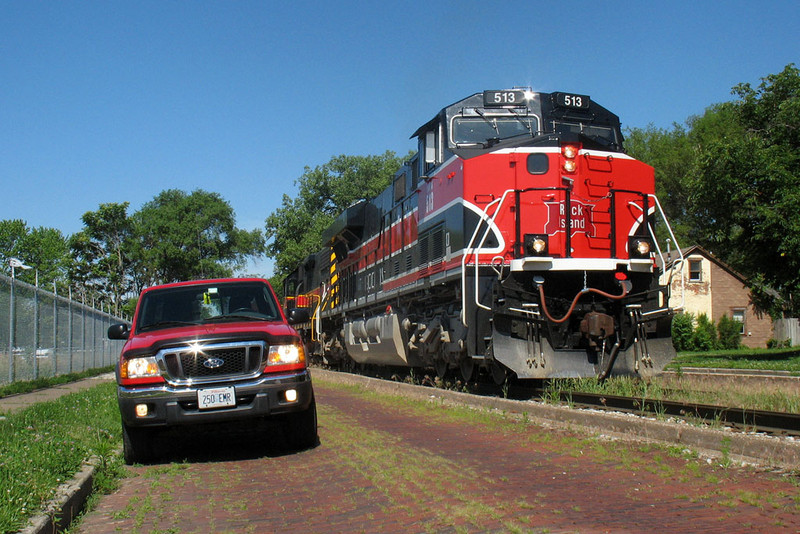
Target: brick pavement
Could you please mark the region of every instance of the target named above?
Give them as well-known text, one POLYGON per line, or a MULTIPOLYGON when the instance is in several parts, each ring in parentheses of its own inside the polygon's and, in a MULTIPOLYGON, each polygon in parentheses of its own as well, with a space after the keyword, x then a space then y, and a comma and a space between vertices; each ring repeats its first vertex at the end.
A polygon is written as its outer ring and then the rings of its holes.
POLYGON ((321 445, 313 449, 297 452, 284 449, 279 439, 255 440, 244 449, 240 438, 215 437, 228 445, 221 455, 203 447, 204 439, 177 440, 171 455, 162 464, 131 468, 131 474, 114 494, 102 497, 96 509, 85 516, 80 532, 533 532, 796 532, 800 530, 800 490, 789 478, 749 468, 724 468, 675 456, 649 445, 594 440, 573 432, 555 430, 433 403, 409 403, 382 395, 360 393, 316 380, 321 445))

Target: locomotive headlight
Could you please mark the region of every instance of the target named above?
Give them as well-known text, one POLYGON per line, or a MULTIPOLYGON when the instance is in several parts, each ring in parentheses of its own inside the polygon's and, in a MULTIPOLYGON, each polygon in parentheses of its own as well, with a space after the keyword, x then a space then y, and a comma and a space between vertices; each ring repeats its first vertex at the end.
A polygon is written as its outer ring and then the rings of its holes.
POLYGON ((640 255, 648 255, 650 251, 650 243, 646 241, 638 241, 636 245, 637 251, 640 255))
POLYGON ((578 154, 578 150, 576 146, 570 145, 564 145, 562 149, 562 153, 564 157, 570 159, 574 159, 578 154))
POLYGON ((568 173, 574 173, 577 168, 577 164, 576 159, 578 155, 580 147, 576 145, 566 145, 562 145, 561 152, 564 159, 562 166, 563 170, 568 173))

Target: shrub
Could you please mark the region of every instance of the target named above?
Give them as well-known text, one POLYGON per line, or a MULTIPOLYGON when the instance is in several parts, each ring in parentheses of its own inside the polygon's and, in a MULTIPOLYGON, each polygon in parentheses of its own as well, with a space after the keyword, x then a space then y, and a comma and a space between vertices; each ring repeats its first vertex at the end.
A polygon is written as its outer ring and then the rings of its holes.
POLYGON ((694 328, 694 316, 690 313, 677 314, 673 317, 671 329, 673 345, 676 351, 686 351, 692 349, 691 341, 694 328))
POLYGON ((724 314, 720 319, 717 327, 719 339, 719 349, 738 349, 741 344, 741 335, 742 323, 724 314))
POLYGON ((717 332, 714 324, 704 312, 697 316, 696 324, 691 341, 692 346, 691 350, 700 351, 707 351, 714 350, 717 345, 717 332))

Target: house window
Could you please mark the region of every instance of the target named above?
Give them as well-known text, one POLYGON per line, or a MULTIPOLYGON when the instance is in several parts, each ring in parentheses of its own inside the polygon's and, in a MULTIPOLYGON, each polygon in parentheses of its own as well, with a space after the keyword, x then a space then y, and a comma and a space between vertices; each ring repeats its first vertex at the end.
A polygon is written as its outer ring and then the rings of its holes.
POLYGON ((689 282, 702 282, 702 260, 698 259, 693 260, 689 260, 689 282))
POLYGON ((741 328, 740 334, 745 335, 745 309, 732 309, 732 316, 733 320, 740 322, 741 328))

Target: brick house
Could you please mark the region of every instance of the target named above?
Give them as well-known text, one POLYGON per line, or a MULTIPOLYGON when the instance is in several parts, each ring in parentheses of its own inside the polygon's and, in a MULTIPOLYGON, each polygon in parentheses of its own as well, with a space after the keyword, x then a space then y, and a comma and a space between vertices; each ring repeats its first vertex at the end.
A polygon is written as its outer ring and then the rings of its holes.
MULTIPOLYGON (((724 314, 742 323, 742 345, 753 348, 765 348, 769 339, 773 338, 773 323, 768 314, 757 315, 750 300, 750 293, 742 276, 701 247, 696 245, 682 250, 685 263, 682 273, 683 281, 683 290, 679 276, 673 279, 671 285, 670 306, 677 309, 683 304, 685 312, 697 315, 704 313, 717 325, 724 314)), ((673 260, 678 255, 673 253, 673 260)))

